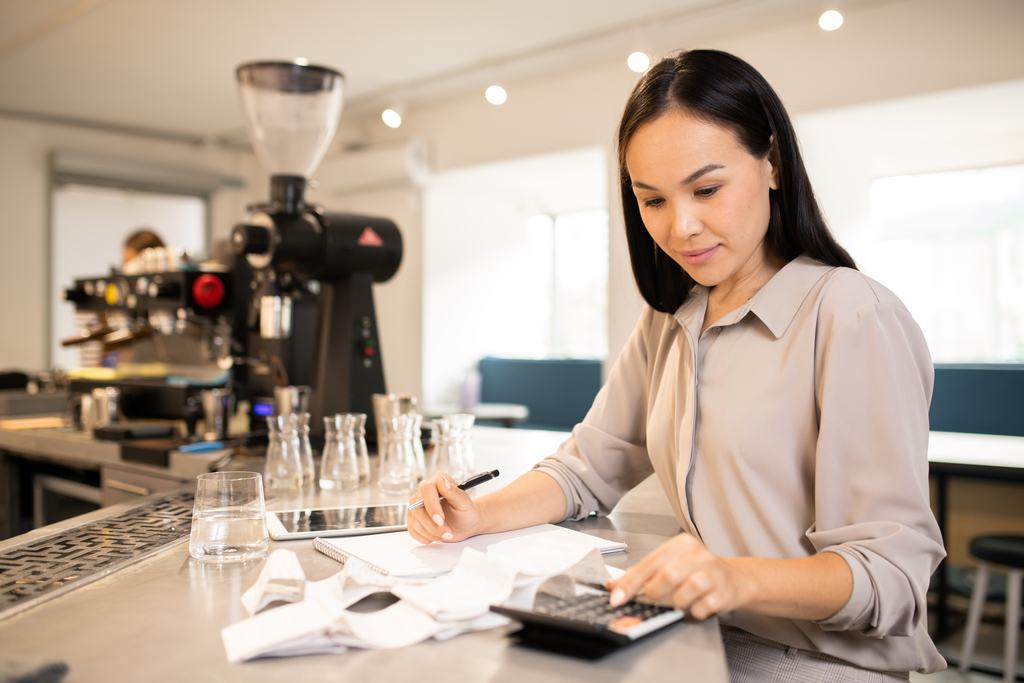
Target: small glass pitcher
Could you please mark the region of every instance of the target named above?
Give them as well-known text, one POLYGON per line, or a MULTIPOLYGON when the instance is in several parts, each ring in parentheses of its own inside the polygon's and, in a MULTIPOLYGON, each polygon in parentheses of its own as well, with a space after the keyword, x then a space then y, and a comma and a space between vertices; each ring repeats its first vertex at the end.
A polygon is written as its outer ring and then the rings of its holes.
POLYGON ((312 487, 315 477, 315 471, 312 448, 310 440, 310 428, 309 423, 310 415, 307 411, 302 413, 294 413, 289 416, 298 446, 298 455, 302 468, 302 487, 312 487))
POLYGON ((417 483, 424 480, 428 476, 426 461, 421 436, 421 429, 423 421, 423 416, 418 413, 409 413, 412 420, 411 431, 411 444, 415 456, 417 483))
POLYGON ((360 485, 359 456, 355 433, 357 421, 352 414, 338 414, 324 418, 325 430, 325 439, 319 480, 320 488, 324 490, 355 491, 360 485))
POLYGON ((377 485, 381 491, 390 495, 407 495, 412 493, 418 481, 418 470, 415 451, 412 441, 413 415, 405 414, 383 420, 382 424, 384 439, 384 453, 377 485))
POLYGON ((265 469, 263 478, 267 496, 287 495, 300 491, 302 483, 302 466, 299 456, 298 441, 294 430, 290 428, 289 421, 286 416, 267 416, 268 434, 268 442, 265 469))
POLYGON ((432 450, 428 470, 428 477, 441 472, 452 473, 450 438, 450 424, 446 418, 438 418, 430 421, 432 450))
POLYGON ((355 424, 355 442, 357 455, 359 474, 359 483, 360 487, 368 484, 370 476, 370 470, 369 457, 366 439, 366 429, 367 415, 363 413, 352 413, 355 424))
POLYGON ((475 421, 475 416, 467 413, 460 413, 445 416, 450 425, 449 446, 451 453, 449 457, 452 469, 449 473, 457 480, 470 476, 473 472, 475 467, 475 458, 471 438, 471 431, 475 421))

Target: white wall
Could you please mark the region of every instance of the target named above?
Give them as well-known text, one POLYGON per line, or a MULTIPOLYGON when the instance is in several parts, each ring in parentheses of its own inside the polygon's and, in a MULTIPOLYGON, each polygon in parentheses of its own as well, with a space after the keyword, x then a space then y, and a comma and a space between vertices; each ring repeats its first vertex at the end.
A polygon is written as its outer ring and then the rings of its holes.
POLYGON ((0 309, 3 313, 3 332, 0 336, 0 367, 45 368, 47 361, 47 316, 50 296, 59 297, 59 292, 49 292, 47 275, 50 261, 48 240, 50 201, 48 158, 53 150, 69 150, 188 167, 203 168, 218 173, 250 179, 249 187, 239 189, 225 189, 216 193, 211 202, 212 234, 214 238, 226 236, 234 224, 243 218, 246 203, 265 195, 264 182, 258 174, 250 154, 162 141, 0 117, 0 204, 3 208, 3 219, 0 223, 0 309))
POLYGON ((859 237, 869 226, 869 192, 872 181, 882 177, 1018 163, 1024 160, 1024 80, 1016 80, 841 108, 818 111, 796 117, 795 122, 805 162, 830 226, 837 237, 856 251, 859 237))
MULTIPOLYGON (((676 42, 659 46, 661 52, 680 47, 714 47, 736 53, 761 70, 780 94, 792 114, 915 94, 1024 77, 1024 42, 1019 38, 1024 19, 1024 4, 1016 0, 905 0, 849 6, 843 29, 829 35, 817 29, 814 7, 798 20, 772 21, 769 16, 756 31, 731 32, 728 22, 695 17, 676 42)), ((499 109, 485 103, 478 91, 408 110, 403 127, 393 132, 372 118, 342 120, 342 136, 369 136, 374 143, 413 137, 424 139, 432 146, 440 170, 579 147, 602 146, 610 159, 609 352, 613 358, 634 325, 640 306, 631 275, 622 229, 614 157, 614 138, 618 117, 636 79, 619 59, 508 85, 509 102, 499 109)))
POLYGON ((472 366, 485 354, 519 356, 544 353, 550 343, 549 319, 551 291, 551 263, 539 262, 530 242, 528 220, 534 214, 605 208, 607 204, 604 149, 596 147, 436 173, 425 192, 424 217, 423 318, 424 400, 429 407, 458 402, 457 385, 472 366))
POLYGON ((987 362, 1018 359, 1019 333, 1012 331, 1024 314, 1019 285, 1007 287, 1010 282, 1023 283, 1011 241, 996 242, 995 230, 1008 222, 1019 236, 1024 218, 1004 203, 991 180, 980 188, 958 183, 943 196, 907 197, 904 189, 894 202, 902 216, 872 210, 871 193, 875 179, 1024 163, 1024 79, 811 113, 797 118, 796 125, 815 190, 836 236, 850 251, 861 270, 882 282, 902 299, 921 326, 936 362, 987 362), (911 216, 923 204, 930 208, 928 217, 911 216))

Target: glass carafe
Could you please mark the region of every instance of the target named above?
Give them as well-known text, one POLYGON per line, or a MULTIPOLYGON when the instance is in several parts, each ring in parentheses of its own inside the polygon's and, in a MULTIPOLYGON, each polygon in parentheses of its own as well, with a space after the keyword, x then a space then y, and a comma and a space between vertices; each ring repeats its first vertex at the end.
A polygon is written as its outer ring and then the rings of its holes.
POLYGON ((429 465, 428 477, 441 472, 452 474, 450 431, 450 422, 444 418, 439 418, 431 421, 431 443, 433 448, 429 465))
POLYGON ((384 434, 384 453, 378 480, 378 486, 381 491, 390 495, 409 495, 416 487, 418 470, 414 448, 411 442, 413 421, 411 415, 405 414, 383 420, 382 426, 384 434))
POLYGON ((474 473, 475 461, 471 439, 471 430, 475 421, 475 416, 467 413, 461 413, 446 416, 450 426, 450 459, 452 470, 449 472, 456 481, 463 479, 474 473))
POLYGON ((324 418, 325 430, 325 439, 319 480, 320 488, 326 490, 355 491, 360 485, 358 454, 355 434, 356 420, 354 416, 349 414, 338 414, 324 418))
POLYGON ((352 413, 355 423, 355 442, 357 455, 359 474, 359 485, 364 486, 369 482, 370 472, 370 468, 368 451, 366 439, 366 427, 367 415, 363 413, 352 413))
POLYGON ((264 476, 264 484, 267 496, 287 495, 300 491, 302 482, 302 467, 298 454, 298 443, 290 443, 296 433, 290 428, 289 421, 286 416, 267 417, 268 433, 268 443, 264 476))
POLYGON ((427 476, 427 469, 425 455, 422 443, 421 434, 421 430, 423 419, 423 415, 416 413, 409 413, 412 419, 410 443, 414 451, 417 473, 417 482, 424 480, 427 476))
POLYGON ((298 441, 298 454, 302 469, 302 486, 312 488, 315 477, 315 471, 312 448, 310 440, 310 428, 309 423, 310 415, 307 411, 302 413, 293 413, 290 417, 293 422, 293 426, 296 432, 296 437, 298 441))

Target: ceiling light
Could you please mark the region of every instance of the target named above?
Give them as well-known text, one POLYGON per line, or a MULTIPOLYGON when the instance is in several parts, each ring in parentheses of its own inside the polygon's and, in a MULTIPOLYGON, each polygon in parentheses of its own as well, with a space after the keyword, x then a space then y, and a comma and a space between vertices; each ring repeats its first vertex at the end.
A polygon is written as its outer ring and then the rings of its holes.
POLYGON ((633 51, 627 58, 627 65, 630 70, 637 73, 645 73, 650 66, 650 58, 648 54, 642 51, 633 51))
POLYGON ((818 24, 821 29, 825 31, 834 31, 841 27, 844 21, 843 15, 837 10, 833 9, 829 9, 821 14, 818 21, 818 24))
POLYGON ((485 91, 485 98, 491 105, 499 106, 503 104, 507 101, 508 97, 506 90, 500 85, 495 84, 487 87, 485 91))
POLYGON ((392 108, 386 108, 381 114, 381 118, 384 124, 393 129, 399 128, 402 124, 402 116, 400 112, 392 108))

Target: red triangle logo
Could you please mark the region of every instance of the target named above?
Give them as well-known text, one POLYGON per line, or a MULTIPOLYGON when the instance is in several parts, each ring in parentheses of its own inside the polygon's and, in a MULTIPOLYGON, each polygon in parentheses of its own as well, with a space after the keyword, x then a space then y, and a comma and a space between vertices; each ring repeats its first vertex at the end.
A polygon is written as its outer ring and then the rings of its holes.
POLYGON ((384 243, 379 234, 370 227, 366 226, 357 241, 357 244, 362 246, 377 247, 382 247, 384 243))

